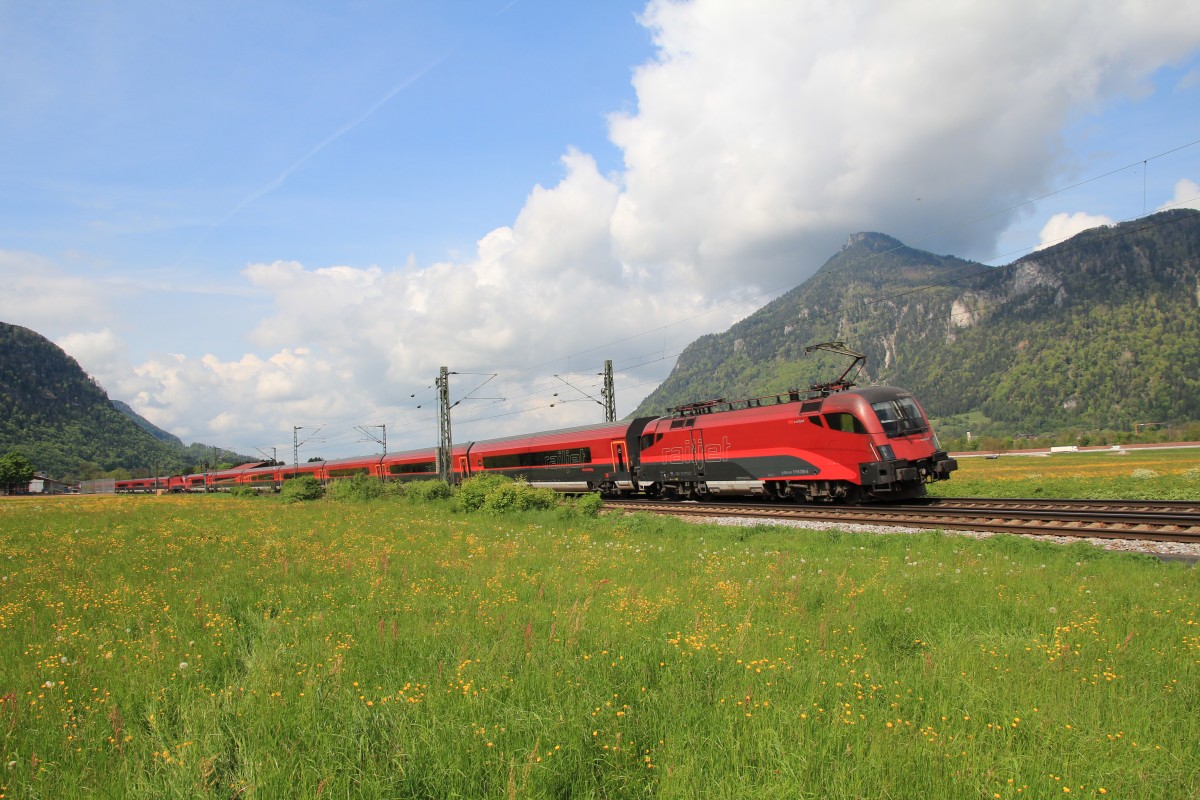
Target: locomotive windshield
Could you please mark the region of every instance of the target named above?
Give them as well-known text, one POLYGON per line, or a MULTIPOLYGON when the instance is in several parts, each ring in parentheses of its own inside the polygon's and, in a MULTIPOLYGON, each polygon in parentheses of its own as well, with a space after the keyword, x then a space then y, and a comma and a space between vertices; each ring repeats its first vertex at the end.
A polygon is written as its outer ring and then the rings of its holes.
POLYGON ((921 411, 912 397, 904 396, 874 403, 872 407, 879 419, 886 435, 892 437, 914 434, 926 431, 929 427, 921 411))

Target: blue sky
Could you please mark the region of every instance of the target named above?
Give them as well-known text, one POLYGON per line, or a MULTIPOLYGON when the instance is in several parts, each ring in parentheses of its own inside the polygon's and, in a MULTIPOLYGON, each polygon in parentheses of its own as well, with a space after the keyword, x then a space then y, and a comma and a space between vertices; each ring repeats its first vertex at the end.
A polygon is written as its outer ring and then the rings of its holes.
POLYGON ((509 399, 463 402, 461 436, 473 438, 594 421, 599 409, 580 394, 567 404, 557 372, 595 394, 595 372, 606 357, 617 362, 619 413, 626 413, 668 373, 677 351, 701 333, 721 330, 814 272, 854 231, 879 229, 917 247, 1000 264, 1087 226, 1137 217, 1168 205, 1200 206, 1200 3, 1062 2, 940 7, 926 3, 654 2, 155 3, 97 3, 0 3, 0 308, 0 320, 29 327, 61 344, 117 398, 182 438, 240 449, 290 445, 293 425, 322 426, 321 453, 329 457, 371 450, 354 426, 389 424, 389 449, 427 445, 437 433, 425 395, 439 365, 496 377, 480 395, 509 399))
MULTIPOLYGON (((557 181, 564 147, 572 144, 592 154, 604 171, 620 168, 620 153, 607 141, 604 114, 632 105, 631 69, 651 55, 650 35, 635 22, 636 3, 582 4, 568 13, 560 3, 452 3, 351 3, 349 13, 323 4, 213 4, 187 8, 160 4, 31 4, 0 10, 8 44, 24 63, 6 81, 3 245, 8 249, 46 254, 73 271, 115 272, 127 280, 230 292, 247 262, 296 258, 314 266, 426 263, 471 250, 480 234, 513 221, 532 185, 557 181)), ((165 333, 180 307, 145 308, 168 341, 182 340, 182 333, 165 333)), ((242 346, 232 342, 218 352, 239 357, 242 346)))

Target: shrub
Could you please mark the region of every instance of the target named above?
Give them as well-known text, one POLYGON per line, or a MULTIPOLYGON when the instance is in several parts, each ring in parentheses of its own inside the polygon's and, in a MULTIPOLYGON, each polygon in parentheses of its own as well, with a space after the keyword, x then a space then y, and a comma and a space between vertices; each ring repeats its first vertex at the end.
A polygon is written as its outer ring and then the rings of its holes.
POLYGON ((603 507, 603 499, 600 494, 592 492, 574 497, 565 497, 560 499, 557 510, 560 517, 564 520, 575 520, 581 517, 594 517, 598 516, 603 507))
POLYGON ((559 495, 549 488, 534 488, 523 482, 509 482, 498 485, 488 492, 483 503, 483 510, 499 513, 521 511, 544 510, 553 508, 559 503, 559 495))
POLYGON ((459 487, 457 497, 460 508, 468 512, 482 510, 500 513, 519 511, 541 510, 553 508, 559 503, 559 495, 551 489, 531 487, 523 481, 516 481, 497 474, 484 474, 471 477, 459 487))
POLYGON ((243 485, 239 485, 231 488, 229 492, 230 496, 246 498, 247 497, 258 497, 260 493, 251 486, 243 485))
POLYGON ((354 502, 364 502, 391 495, 397 494, 390 485, 373 476, 359 474, 349 478, 338 479, 330 482, 326 487, 326 496, 334 500, 354 502))
POLYGON ((290 503, 320 499, 324 493, 319 481, 311 475, 302 475, 285 481, 280 493, 282 501, 290 503))
POLYGON ((593 517, 598 516, 604 505, 604 498, 598 493, 589 493, 578 498, 575 502, 575 506, 583 515, 593 517))
POLYGON ((416 501, 426 502, 445 499, 452 497, 453 493, 450 487, 445 481, 438 479, 407 482, 403 484, 402 495, 416 501))
POLYGON ((457 492, 457 500, 460 507, 467 512, 480 510, 484 505, 487 495, 498 486, 514 483, 510 478, 496 474, 487 473, 478 475, 469 478, 460 485, 457 492))

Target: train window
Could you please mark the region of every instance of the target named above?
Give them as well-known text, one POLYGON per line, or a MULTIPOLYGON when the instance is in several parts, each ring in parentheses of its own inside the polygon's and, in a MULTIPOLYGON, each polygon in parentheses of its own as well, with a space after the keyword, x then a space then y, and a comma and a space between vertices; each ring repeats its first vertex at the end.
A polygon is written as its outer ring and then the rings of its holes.
POLYGON ((640 441, 640 448, 645 449, 651 447, 654 443, 654 433, 648 433, 641 436, 640 441))
POLYGON ((483 464, 486 469, 496 469, 522 467, 551 466, 573 464, 586 464, 592 462, 590 447, 541 451, 529 453, 517 453, 495 456, 484 456, 483 464))
POLYGON ((329 476, 334 478, 345 477, 350 477, 356 475, 364 475, 369 473, 368 468, 364 467, 359 468, 336 469, 329 471, 329 476))
POLYGON ((433 473, 436 469, 435 462, 432 461, 428 462, 424 462, 401 464, 393 464, 389 465, 388 470, 389 474, 395 475, 402 474, 433 473))
POLYGON ((814 424, 820 427, 824 427, 824 423, 819 415, 814 415, 808 419, 814 424))
POLYGON ((826 423, 830 429, 851 433, 866 433, 865 428, 859 420, 852 414, 845 412, 836 412, 823 415, 826 423))
POLYGON ((670 427, 672 430, 680 428, 685 425, 685 420, 675 420, 670 423, 670 427))
POLYGON ((888 437, 893 437, 923 432, 927 430, 929 426, 912 396, 903 396, 871 404, 872 408, 877 415, 885 433, 888 437))

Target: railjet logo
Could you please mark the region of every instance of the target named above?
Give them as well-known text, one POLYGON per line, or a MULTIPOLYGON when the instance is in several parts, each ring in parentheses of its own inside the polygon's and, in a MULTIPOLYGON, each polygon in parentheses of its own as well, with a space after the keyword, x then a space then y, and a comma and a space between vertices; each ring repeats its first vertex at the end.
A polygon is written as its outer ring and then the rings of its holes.
POLYGON ((663 455, 665 463, 684 463, 696 461, 717 462, 727 461, 727 452, 733 448, 728 437, 724 436, 719 444, 713 443, 704 443, 703 438, 697 433, 694 438, 689 439, 680 446, 663 448, 663 455))

